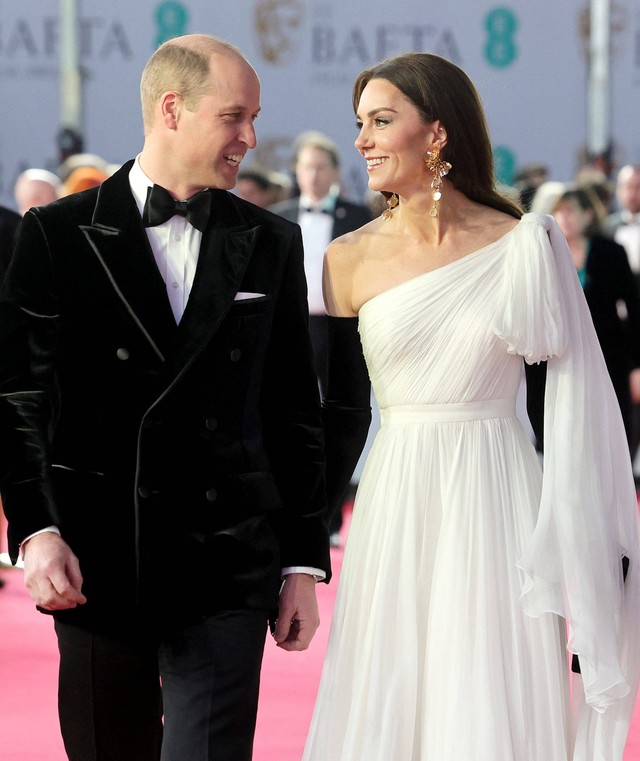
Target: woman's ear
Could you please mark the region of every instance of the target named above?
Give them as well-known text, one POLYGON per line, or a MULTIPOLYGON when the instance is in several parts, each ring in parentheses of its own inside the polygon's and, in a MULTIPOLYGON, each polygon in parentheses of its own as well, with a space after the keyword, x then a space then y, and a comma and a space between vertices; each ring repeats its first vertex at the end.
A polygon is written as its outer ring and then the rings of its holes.
POLYGON ((436 120, 430 124, 430 135, 427 150, 432 150, 435 148, 441 152, 444 148, 447 142, 447 132, 440 120, 436 120))
POLYGON ((447 142, 447 134, 446 130, 439 119, 432 123, 435 136, 434 142, 441 151, 444 148, 447 142))

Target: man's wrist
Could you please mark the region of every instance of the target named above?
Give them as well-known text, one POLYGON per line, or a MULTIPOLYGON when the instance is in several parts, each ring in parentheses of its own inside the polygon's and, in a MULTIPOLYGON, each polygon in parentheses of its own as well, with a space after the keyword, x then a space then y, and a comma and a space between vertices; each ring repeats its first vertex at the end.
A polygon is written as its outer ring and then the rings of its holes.
POLYGON ((47 533, 54 533, 60 536, 60 530, 56 526, 52 525, 37 531, 29 535, 24 539, 22 541, 19 546, 19 552, 21 557, 24 557, 24 549, 26 545, 31 539, 40 534, 47 533))

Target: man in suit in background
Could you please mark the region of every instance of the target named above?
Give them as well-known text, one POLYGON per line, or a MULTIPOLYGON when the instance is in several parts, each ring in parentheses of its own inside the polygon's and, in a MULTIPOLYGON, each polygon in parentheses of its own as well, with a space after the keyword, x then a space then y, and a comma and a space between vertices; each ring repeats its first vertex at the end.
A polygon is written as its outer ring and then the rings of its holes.
POLYGON ((294 175, 300 195, 270 207, 272 211, 300 225, 304 242, 305 270, 307 282, 311 333, 317 369, 322 392, 326 392, 327 369, 326 316, 322 291, 322 273, 324 254, 330 242, 339 236, 357 229, 371 220, 371 212, 366 206, 347 201, 339 195, 340 181, 340 161, 338 149, 334 142, 320 132, 310 131, 300 134, 295 142, 294 161, 294 175))
POLYGON ((606 234, 613 238, 625 248, 631 268, 640 287, 640 166, 626 165, 619 170, 616 182, 616 196, 618 209, 606 218, 603 229, 606 234))
MULTIPOLYGON (((319 383, 323 396, 327 393, 327 319, 322 290, 322 271, 325 250, 332 240, 369 222, 372 216, 368 207, 345 200, 339 195, 340 181, 340 159, 337 147, 332 140, 320 132, 310 131, 300 134, 295 142, 294 161, 294 173, 299 192, 298 196, 271 207, 273 211, 300 225, 304 244, 305 271, 307 280, 311 335, 319 383)), ((340 531, 342 524, 342 509, 336 509, 330 517, 329 529, 332 547, 340 546, 340 531)))
POLYGON ((272 621, 275 642, 286 651, 306 649, 318 624, 315 583, 330 574, 321 423, 308 320, 300 228, 231 194, 242 158, 257 143, 253 123, 260 109, 260 80, 238 49, 208 35, 189 35, 166 42, 149 59, 140 82, 145 138, 142 152, 99 186, 27 212, 0 302, 0 478, 13 558, 24 552, 25 583, 40 610, 53 613, 60 651, 59 713, 65 745, 70 761, 250 761, 252 754, 260 669, 268 619, 272 621))
MULTIPOLYGON (((640 292, 640 165, 625 165, 619 170, 616 180, 616 190, 617 210, 608 215, 603 226, 603 232, 624 247, 636 283, 640 292)), ((631 426, 630 447, 636 484, 640 484, 640 463, 639 458, 640 436, 640 404, 633 402, 631 410, 631 426)))

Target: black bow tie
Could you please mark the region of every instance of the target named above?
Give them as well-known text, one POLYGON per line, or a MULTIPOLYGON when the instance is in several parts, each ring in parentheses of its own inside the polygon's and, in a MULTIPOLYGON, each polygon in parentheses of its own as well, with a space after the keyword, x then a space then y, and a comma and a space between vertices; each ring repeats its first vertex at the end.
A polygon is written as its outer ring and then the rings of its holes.
POLYGON ((327 214, 332 215, 332 211, 326 208, 320 207, 302 207, 302 212, 315 213, 323 213, 327 214))
POLYGON ((156 184, 148 188, 147 197, 143 212, 143 222, 146 227, 161 225, 176 214, 185 217, 190 224, 201 232, 205 230, 210 216, 212 196, 209 190, 200 191, 186 201, 175 201, 167 190, 161 186, 156 184))

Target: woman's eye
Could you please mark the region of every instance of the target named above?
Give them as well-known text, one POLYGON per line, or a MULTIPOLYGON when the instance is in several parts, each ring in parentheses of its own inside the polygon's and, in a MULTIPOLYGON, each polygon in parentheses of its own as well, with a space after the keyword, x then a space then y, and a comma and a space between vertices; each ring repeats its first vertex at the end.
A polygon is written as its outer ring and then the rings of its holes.
POLYGON ((390 123, 389 120, 384 118, 379 117, 374 120, 374 121, 377 126, 384 126, 390 123))

